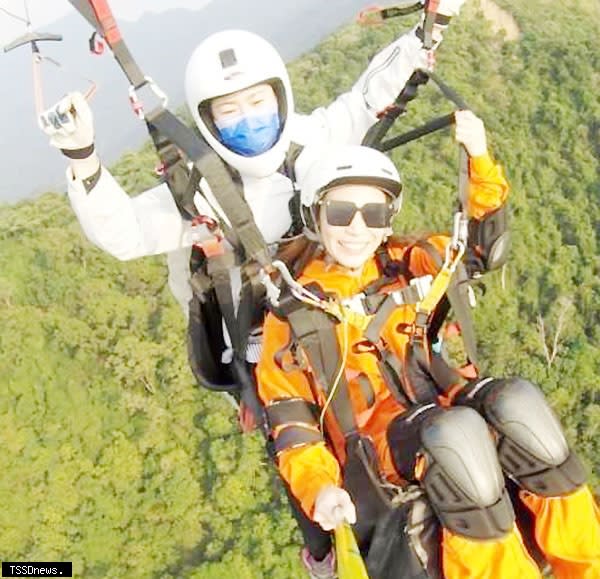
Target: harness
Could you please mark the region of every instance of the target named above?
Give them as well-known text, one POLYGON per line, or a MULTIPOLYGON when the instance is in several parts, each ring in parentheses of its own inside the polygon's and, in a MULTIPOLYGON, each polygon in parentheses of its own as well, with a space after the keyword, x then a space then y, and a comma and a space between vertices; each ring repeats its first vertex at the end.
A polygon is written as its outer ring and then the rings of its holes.
MULTIPOLYGON (((398 305, 414 305, 420 318, 411 329, 406 329, 411 335, 409 350, 417 352, 428 348, 426 336, 437 306, 446 292, 463 254, 461 250, 449 252, 435 276, 412 277, 409 268, 411 251, 423 246, 415 245, 405 252, 401 261, 393 260, 385 248, 380 248, 376 255, 380 277, 349 300, 339 300, 323 294, 318 287, 312 285, 305 287, 285 276, 286 288, 271 308, 274 314, 288 322, 291 330, 291 340, 284 350, 290 351, 297 367, 304 371, 316 399, 327 399, 323 408, 299 398, 276 400, 265 408, 268 424, 277 454, 289 449, 322 442, 327 438, 323 425, 324 416, 329 413, 344 439, 344 456, 337 456, 343 466, 344 484, 358 510, 355 532, 361 545, 375 547, 374 553, 379 552, 390 536, 380 537, 383 528, 388 528, 391 521, 407 517, 408 504, 420 496, 413 486, 397 487, 381 480, 376 452, 371 440, 360 433, 350 400, 348 379, 344 371, 347 344, 340 348, 336 330, 342 323, 358 327, 378 357, 378 369, 392 395, 405 408, 434 401, 456 383, 457 375, 446 366, 448 377, 444 382, 434 364, 422 365, 412 372, 407 369, 414 363, 409 358, 401 360, 381 344, 380 332, 398 305), (405 283, 404 287, 396 287, 399 280, 405 283)), ((363 374, 355 378, 369 406, 374 403, 374 393, 367 376, 363 374)), ((410 548, 403 551, 403 563, 417 570, 422 568, 410 548)), ((370 566, 376 564, 375 557, 370 556, 370 566)))

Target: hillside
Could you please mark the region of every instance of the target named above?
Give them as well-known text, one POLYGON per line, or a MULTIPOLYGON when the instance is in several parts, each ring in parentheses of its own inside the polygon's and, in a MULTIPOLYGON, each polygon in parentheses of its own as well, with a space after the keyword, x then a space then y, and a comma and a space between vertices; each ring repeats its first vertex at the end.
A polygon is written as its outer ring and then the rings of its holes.
MULTIPOLYGON (((283 490, 266 461, 259 436, 240 436, 230 405, 221 397, 195 388, 186 360, 183 319, 166 285, 166 269, 161 256, 122 264, 98 251, 84 238, 64 196, 49 193, 34 201, 0 208, 0 373, 2 377, 0 479, 0 558, 4 560, 74 561, 74 576, 220 579, 224 577, 284 579, 301 576, 298 554, 299 535, 286 507, 283 490)), ((438 55, 438 71, 487 122, 493 154, 504 164, 512 187, 512 255, 505 272, 492 274, 478 293, 477 328, 485 371, 497 375, 522 375, 542 385, 592 475, 596 492, 600 489, 600 131, 600 54, 596 47, 600 31, 600 7, 595 0, 498 0, 497 4, 514 18, 521 34, 511 40, 494 30, 475 2, 469 3, 449 31, 438 55)), ((456 151, 446 130, 395 151, 393 157, 405 178, 406 202, 397 224, 400 231, 448 229, 456 196, 456 151)), ((372 54, 398 34, 398 20, 380 28, 345 27, 290 67, 299 109, 308 111, 350 87, 372 54)), ((112 170, 132 194, 153 184, 153 154, 149 147, 123 157, 112 170)), ((426 86, 401 122, 402 129, 451 110, 431 86, 426 86)))

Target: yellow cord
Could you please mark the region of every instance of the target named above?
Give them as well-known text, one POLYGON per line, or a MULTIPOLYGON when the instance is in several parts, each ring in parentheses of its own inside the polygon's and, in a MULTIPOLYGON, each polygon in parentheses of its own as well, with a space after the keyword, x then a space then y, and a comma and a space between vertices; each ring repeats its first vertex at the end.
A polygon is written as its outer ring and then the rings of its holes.
POLYGON ((343 334, 343 351, 340 366, 329 394, 320 415, 320 426, 321 432, 325 431, 323 426, 325 414, 336 392, 343 372, 344 372, 349 349, 348 320, 344 311, 343 317, 341 321, 343 334))

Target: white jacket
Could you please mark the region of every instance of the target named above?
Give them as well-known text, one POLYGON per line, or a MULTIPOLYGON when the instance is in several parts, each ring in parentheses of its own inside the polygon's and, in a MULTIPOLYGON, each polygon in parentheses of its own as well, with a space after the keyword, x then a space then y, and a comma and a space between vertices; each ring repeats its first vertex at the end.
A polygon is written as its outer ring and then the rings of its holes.
MULTIPOLYGON (((135 259, 144 256, 164 253, 168 254, 170 288, 186 313, 191 293, 189 282, 189 253, 192 244, 211 235, 204 226, 191 227, 190 223, 182 219, 166 184, 162 184, 130 198, 104 167, 99 180, 90 192, 86 193, 83 183, 67 171, 69 200, 87 238, 98 247, 121 260, 135 259)), ((377 113, 392 103, 415 69, 427 67, 427 52, 422 48, 422 44, 412 29, 373 58, 367 69, 350 91, 341 95, 329 106, 316 109, 309 115, 292 114, 288 120, 291 124, 291 141, 300 145, 331 143, 360 144, 367 131, 377 121, 377 113)), ((292 182, 279 172, 264 178, 257 178, 241 175, 245 197, 252 211, 256 223, 268 244, 277 243, 292 224, 287 204, 293 193, 292 182)), ((195 200, 199 213, 212 216, 220 210, 203 179, 200 187, 204 197, 196 193, 195 200)), ((301 153, 297 163, 303 162, 301 153)))

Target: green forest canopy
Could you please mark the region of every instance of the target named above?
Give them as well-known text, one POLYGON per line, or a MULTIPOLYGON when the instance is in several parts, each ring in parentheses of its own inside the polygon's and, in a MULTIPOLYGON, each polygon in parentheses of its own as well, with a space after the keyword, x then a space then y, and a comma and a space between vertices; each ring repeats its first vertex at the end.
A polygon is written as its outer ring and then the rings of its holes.
MULTIPOLYGON (((240 436, 232 408, 223 397, 197 389, 186 361, 183 318, 167 287, 163 257, 121 263, 99 251, 84 238, 63 194, 49 193, 36 200, 0 208, 0 344, 3 393, 0 397, 0 470, 0 560, 73 561, 75 576, 97 577, 286 578, 300 576, 299 535, 285 505, 284 493, 266 460, 260 436, 240 436)), ((512 255, 505 273, 489 275, 476 312, 482 359, 487 372, 498 375, 521 375, 540 383, 562 419, 569 438, 585 460, 597 491, 600 471, 600 265, 600 102, 599 4, 593 1, 502 0, 498 3, 515 17, 521 31, 520 39, 508 42, 483 19, 476 3, 469 3, 452 25, 438 54, 438 71, 488 123, 490 146, 505 166, 512 186, 512 255)), ((393 156, 403 175, 408 196, 397 227, 403 231, 449 229, 455 195, 456 149, 446 131, 397 150, 393 156)), ((346 27, 290 67, 299 110, 307 112, 349 88, 374 52, 398 35, 398 20, 380 28, 346 27)), ((142 151, 125 155, 112 170, 129 192, 137 193, 155 182, 153 153, 148 145, 142 151)), ((449 110, 449 105, 427 86, 401 122, 402 130, 449 110)))

